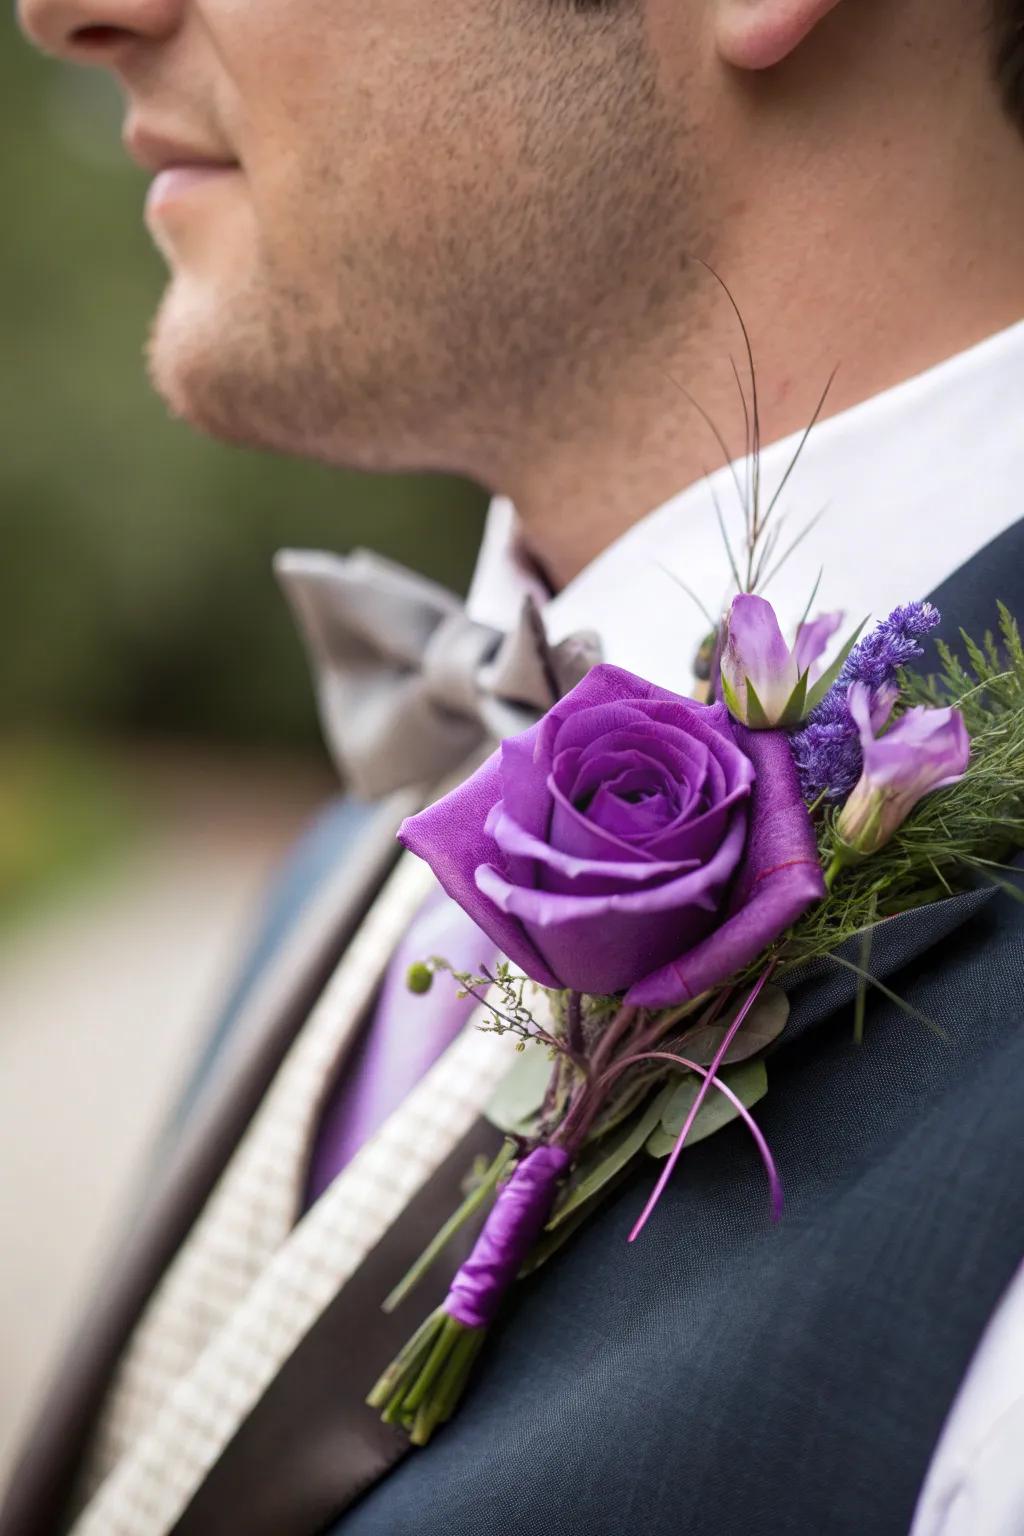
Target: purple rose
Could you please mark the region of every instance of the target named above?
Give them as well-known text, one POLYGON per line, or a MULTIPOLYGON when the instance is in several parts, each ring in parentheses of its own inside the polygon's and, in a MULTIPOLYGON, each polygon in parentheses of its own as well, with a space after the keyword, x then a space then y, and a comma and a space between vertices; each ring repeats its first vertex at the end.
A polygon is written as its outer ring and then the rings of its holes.
POLYGON ((512 961, 541 985, 597 994, 626 993, 627 1002, 656 1009, 686 1000, 723 981, 751 961, 825 891, 813 831, 800 793, 789 744, 782 733, 749 731, 733 722, 723 705, 703 706, 665 691, 613 666, 599 665, 531 729, 509 740, 463 785, 401 826, 399 839, 430 864, 443 886, 512 961))

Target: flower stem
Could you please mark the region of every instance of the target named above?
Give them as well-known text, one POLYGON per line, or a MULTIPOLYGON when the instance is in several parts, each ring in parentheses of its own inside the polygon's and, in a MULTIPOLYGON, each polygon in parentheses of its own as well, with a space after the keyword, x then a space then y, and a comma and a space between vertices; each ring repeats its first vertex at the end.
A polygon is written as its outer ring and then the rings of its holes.
POLYGON ((380 1409, 383 1422, 405 1428, 414 1444, 425 1445, 437 1426, 446 1422, 455 1410, 487 1332, 485 1327, 466 1327, 441 1307, 430 1316, 379 1380, 367 1399, 368 1405, 380 1409))
POLYGON ((615 1015, 594 1051, 586 1081, 580 1085, 562 1124, 553 1140, 553 1144, 561 1145, 575 1157, 586 1138, 591 1126, 603 1103, 603 1096, 596 1087, 609 1059, 624 1036, 633 1028, 638 1012, 636 1008, 623 1006, 615 1015))
POLYGON ((471 1192, 440 1230, 421 1255, 381 1305, 385 1313, 391 1313, 404 1301, 437 1259, 449 1242, 491 1195, 517 1151, 515 1143, 507 1139, 478 1186, 471 1192))
POLYGON ((462 1396, 473 1364, 486 1335, 486 1329, 466 1329, 452 1319, 454 1331, 451 1336, 448 1356, 430 1394, 417 1409, 410 1434, 412 1444, 426 1445, 436 1427, 447 1422, 462 1396))
POLYGON ((612 1020, 595 1050, 592 1063, 593 1074, 596 1078, 622 1038, 632 1026, 637 1014, 637 1008, 623 1006, 612 1020))
POLYGON ((407 1413, 415 1413, 426 1398, 436 1379, 449 1361, 457 1344, 458 1338, 465 1330, 454 1318, 446 1315, 432 1350, 412 1387, 405 1394, 403 1408, 407 1413))
POLYGON ((566 1003, 566 1031, 569 1050, 574 1056, 582 1058, 584 1054, 584 1043, 582 1025, 582 996, 579 992, 570 990, 567 994, 566 1003))
POLYGON ((413 1379, 426 1360, 441 1324, 441 1309, 437 1309, 420 1326, 377 1382, 366 1399, 369 1406, 384 1410, 384 1416, 387 1422, 396 1422, 392 1410, 404 1395, 409 1379, 413 1379))

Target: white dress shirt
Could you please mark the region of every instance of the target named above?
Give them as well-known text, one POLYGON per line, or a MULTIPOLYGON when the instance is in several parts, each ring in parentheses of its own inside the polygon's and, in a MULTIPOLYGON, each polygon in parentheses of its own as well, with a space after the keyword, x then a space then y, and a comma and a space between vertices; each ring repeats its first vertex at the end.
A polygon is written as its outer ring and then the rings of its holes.
MULTIPOLYGON (((909 380, 816 425, 778 504, 787 521, 782 549, 825 507, 824 515, 766 589, 786 633, 796 627, 823 569, 814 610, 845 609, 848 630, 869 615, 879 620, 899 604, 924 598, 980 549, 1024 516, 1024 328, 1024 321, 909 380)), ((494 497, 467 605, 471 618, 511 628, 526 590, 539 597, 552 643, 581 628, 598 631, 606 659, 679 694, 692 692, 695 654, 709 627, 705 616, 667 572, 679 576, 713 614, 722 610, 733 589, 714 502, 721 504, 739 562, 744 524, 732 470, 745 482, 742 461, 680 492, 631 527, 553 598, 517 554, 517 520, 511 501, 494 497)), ((1024 1272, 1022 1266, 981 1341, 947 1419, 921 1492, 910 1536, 1024 1536, 1024 1272)), ((777 487, 800 441, 799 433, 761 449, 762 506, 777 487)))

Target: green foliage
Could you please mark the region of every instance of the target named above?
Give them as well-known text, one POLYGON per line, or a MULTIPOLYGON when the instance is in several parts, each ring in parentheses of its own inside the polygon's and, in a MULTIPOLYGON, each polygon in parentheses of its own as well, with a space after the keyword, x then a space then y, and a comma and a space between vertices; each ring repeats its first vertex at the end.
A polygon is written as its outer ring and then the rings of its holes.
MULTIPOLYGON (((889 842, 873 856, 842 871, 830 899, 809 910, 775 949, 784 971, 837 948, 852 937, 862 936, 885 917, 950 896, 986 879, 1001 882, 1009 860, 1024 847, 1024 650, 1017 622, 1003 604, 998 605, 1001 647, 990 631, 980 645, 962 632, 966 662, 940 642, 941 672, 930 677, 907 671, 901 678, 900 711, 916 706, 960 708, 971 738, 971 758, 967 772, 957 784, 927 795, 889 842)), ((823 867, 828 869, 839 847, 834 812, 821 818, 818 844, 823 867)), ((747 974, 755 975, 763 968, 764 956, 747 974)))
MULTIPOLYGON (((695 1074, 689 1073, 673 1087, 658 1124, 645 1142, 645 1150, 653 1156, 662 1157, 671 1153, 704 1082, 695 1074)), ((739 1111, 725 1095, 712 1086, 702 1104, 687 1137, 686 1147, 689 1148, 725 1127, 739 1116, 739 1111)), ((767 1070, 762 1060, 751 1060, 734 1067, 724 1068, 718 1075, 746 1108, 750 1108, 767 1094, 767 1070)))
POLYGON ((943 668, 938 674, 923 675, 906 669, 901 676, 901 709, 921 705, 931 707, 957 706, 961 711, 972 739, 980 735, 1000 720, 1020 709, 1024 703, 1024 646, 1017 621, 1002 601, 997 603, 999 639, 988 629, 980 645, 961 628, 960 633, 968 665, 943 641, 936 642, 943 668))
POLYGON ((523 1045, 531 1041, 552 1045, 552 1039, 536 1022, 524 996, 527 986, 535 987, 524 975, 514 972, 509 962, 503 959, 498 962, 494 974, 485 968, 482 974, 456 971, 444 957, 434 956, 426 963, 433 972, 448 972, 458 984, 457 998, 473 997, 486 1011, 488 1022, 479 1026, 482 1031, 500 1034, 513 1033, 523 1045), (497 997, 490 995, 493 987, 497 997))
MULTIPOLYGON (((745 1018, 741 1028, 733 1039, 724 1058, 724 1064, 734 1064, 766 1050, 781 1033, 788 1021, 790 1006, 787 994, 779 987, 766 985, 745 1018)), ((671 1048, 702 1066, 711 1065, 740 1008, 746 1006, 746 997, 742 996, 713 1023, 698 1022, 685 1032, 671 1048)))
POLYGON ((648 1137, 659 1123, 672 1097, 674 1085, 669 1083, 635 1117, 616 1132, 598 1142, 577 1161, 547 1226, 553 1230, 582 1208, 589 1205, 643 1148, 648 1137))
POLYGON ((485 1117, 498 1129, 518 1137, 528 1137, 536 1133, 552 1073, 553 1065, 548 1052, 525 1051, 512 1065, 498 1085, 484 1110, 485 1117))
POLYGON ((95 726, 217 738, 316 743, 319 736, 305 660, 269 562, 282 544, 343 550, 364 543, 460 588, 469 574, 480 525, 481 493, 447 477, 363 476, 284 456, 222 445, 173 420, 147 381, 142 348, 168 274, 140 218, 147 175, 128 160, 118 140, 123 103, 106 75, 45 60, 10 26, 0 39, 0 92, 8 133, 0 173, 5 215, 0 257, 6 366, 0 376, 3 454, 0 458, 0 639, 5 727, 95 726))

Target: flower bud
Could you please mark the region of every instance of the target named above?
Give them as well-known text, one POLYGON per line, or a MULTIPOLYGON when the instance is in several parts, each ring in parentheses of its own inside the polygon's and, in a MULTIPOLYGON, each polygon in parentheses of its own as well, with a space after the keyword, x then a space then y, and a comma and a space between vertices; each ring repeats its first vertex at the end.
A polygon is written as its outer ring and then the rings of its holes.
POLYGON ((433 972, 430 966, 424 962, 415 962, 409 966, 406 976, 406 984, 409 991, 418 995, 426 994, 431 989, 433 982, 433 972))
POLYGON ((800 627, 794 645, 790 648, 782 634, 774 609, 765 599, 743 593, 735 598, 726 621, 721 666, 722 695, 734 718, 749 727, 763 729, 795 726, 804 716, 811 670, 842 622, 842 613, 824 614, 800 627))

